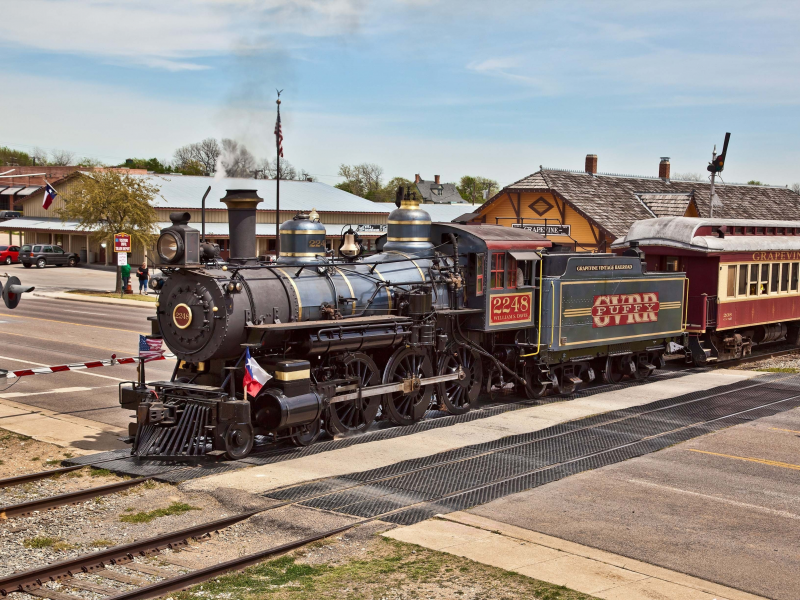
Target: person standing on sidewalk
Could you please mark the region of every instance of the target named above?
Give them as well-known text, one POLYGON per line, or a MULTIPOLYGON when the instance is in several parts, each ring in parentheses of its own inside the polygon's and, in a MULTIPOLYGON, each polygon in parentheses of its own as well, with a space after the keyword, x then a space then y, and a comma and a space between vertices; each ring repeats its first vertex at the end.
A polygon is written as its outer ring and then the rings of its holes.
POLYGON ((127 293, 129 285, 130 275, 131 268, 129 264, 121 265, 120 271, 121 270, 122 287, 123 293, 127 293))
POLYGON ((142 265, 138 268, 137 272, 137 276, 139 280, 139 293, 141 296, 143 289, 146 296, 148 294, 147 287, 149 276, 149 271, 146 263, 142 263, 142 265))

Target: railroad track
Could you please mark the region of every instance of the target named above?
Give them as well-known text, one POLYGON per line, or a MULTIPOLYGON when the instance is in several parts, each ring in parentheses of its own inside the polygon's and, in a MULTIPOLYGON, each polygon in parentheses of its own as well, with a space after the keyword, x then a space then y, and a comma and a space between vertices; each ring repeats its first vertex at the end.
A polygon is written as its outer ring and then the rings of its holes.
POLYGON ((544 430, 398 464, 373 471, 292 486, 270 492, 267 497, 285 499, 263 509, 246 512, 204 524, 0 578, 0 596, 24 592, 53 600, 75 600, 75 596, 41 587, 51 581, 59 581, 67 588, 106 590, 113 600, 140 600, 157 597, 251 565, 271 557, 376 520, 398 523, 414 522, 446 510, 456 510, 546 483, 572 474, 645 454, 714 430, 800 406, 800 377, 783 377, 741 386, 729 386, 712 394, 697 392, 680 398, 660 401, 644 407, 607 413, 544 430), (351 524, 314 533, 297 540, 177 576, 170 576, 153 567, 133 562, 135 558, 156 554, 166 548, 181 550, 192 540, 206 539, 212 533, 261 513, 292 505, 324 507, 357 518, 351 524), (105 569, 113 564, 165 577, 156 583, 133 583, 139 588, 120 593, 105 586, 82 579, 87 573, 130 584, 132 577, 105 569), (372 501, 376 490, 382 485, 393 492, 381 499, 384 510, 354 500, 360 489, 369 485, 372 501), (408 481, 434 483, 438 492, 427 494, 409 492, 408 481))

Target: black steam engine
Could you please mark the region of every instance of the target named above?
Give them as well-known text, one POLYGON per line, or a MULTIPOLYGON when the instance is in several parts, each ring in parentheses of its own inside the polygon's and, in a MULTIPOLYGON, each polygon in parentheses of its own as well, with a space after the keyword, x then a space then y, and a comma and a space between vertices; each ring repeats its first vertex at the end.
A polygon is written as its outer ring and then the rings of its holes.
POLYGON ((640 257, 559 253, 545 237, 524 230, 487 225, 434 224, 413 196, 401 189, 378 253, 365 257, 356 232, 346 232, 337 258, 325 252, 325 227, 303 214, 280 226, 281 256, 275 264, 256 259, 256 207, 261 200, 254 191, 232 189, 222 201, 229 207, 230 259, 221 262, 218 250, 189 225, 188 213, 172 213, 172 226, 163 230, 156 245, 164 278, 150 283, 161 291, 151 334, 162 339, 178 359, 171 381, 146 382, 142 367, 139 381, 120 386, 120 404, 136 412, 132 453, 140 457, 181 459, 204 456, 245 457, 257 438, 308 445, 324 432, 333 435, 365 431, 379 418, 404 426, 416 422, 433 406, 457 415, 468 411, 482 390, 493 396, 517 393, 536 399, 549 392, 571 392, 602 374, 608 380, 647 376, 658 366, 667 343, 682 337, 683 284, 673 274, 645 274, 640 257), (242 385, 248 353, 270 377, 255 397, 248 396, 242 385))

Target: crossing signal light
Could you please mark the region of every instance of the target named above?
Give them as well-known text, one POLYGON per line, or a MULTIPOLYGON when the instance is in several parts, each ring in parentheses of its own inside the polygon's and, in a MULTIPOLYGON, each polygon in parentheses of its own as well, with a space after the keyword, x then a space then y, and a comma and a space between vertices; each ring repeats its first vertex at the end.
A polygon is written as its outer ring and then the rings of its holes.
POLYGON ((724 166, 729 141, 731 133, 726 133, 722 152, 715 158, 709 164, 707 168, 708 171, 714 174, 722 173, 724 166))

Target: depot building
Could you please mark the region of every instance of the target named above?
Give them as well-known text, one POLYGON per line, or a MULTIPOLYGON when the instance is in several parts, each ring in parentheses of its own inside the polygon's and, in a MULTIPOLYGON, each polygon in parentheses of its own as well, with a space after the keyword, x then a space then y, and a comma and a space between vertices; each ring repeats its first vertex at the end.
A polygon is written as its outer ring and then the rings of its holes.
MULTIPOLYGON (((176 211, 187 212, 191 215, 190 225, 201 230, 202 199, 210 185, 205 205, 205 232, 207 240, 219 244, 223 258, 227 258, 229 245, 227 206, 220 201, 228 189, 254 189, 264 201, 258 206, 256 227, 258 252, 262 258, 275 253, 276 225, 276 180, 184 176, 170 175, 135 175, 149 178, 159 190, 153 203, 157 216, 157 229, 171 226, 169 214, 176 211)), ((373 202, 326 184, 315 181, 281 181, 280 185, 280 222, 292 219, 297 213, 316 211, 326 229, 326 247, 336 253, 341 243, 342 233, 350 226, 359 232, 367 251, 375 251, 375 239, 386 233, 388 216, 395 204, 373 202)), ((76 171, 56 181, 50 182, 58 194, 48 210, 43 208, 44 188, 32 193, 21 202, 23 217, 0 223, 0 231, 12 232, 14 242, 33 244, 55 244, 69 252, 78 253, 82 263, 115 265, 113 254, 113 239, 103 240, 92 236, 92 232, 81 229, 78 221, 62 221, 57 214, 80 177, 88 177, 89 173, 76 171)), ((450 221, 466 212, 465 204, 431 204, 421 206, 431 214, 432 222, 450 221)), ((128 261, 132 264, 141 263, 154 249, 134 245, 128 261)))
MULTIPOLYGON (((470 215, 465 215, 461 222, 480 222, 528 229, 546 236, 554 242, 577 251, 608 252, 613 241, 624 238, 633 222, 658 217, 708 217, 710 209, 710 182, 684 181, 671 178, 670 158, 661 157, 653 176, 637 176, 598 172, 598 156, 586 155, 584 170, 552 169, 544 168, 505 187, 470 215)), ((714 190, 721 204, 714 211, 714 217, 730 219, 775 219, 800 220, 800 196, 787 187, 723 183, 718 180, 714 190)))

